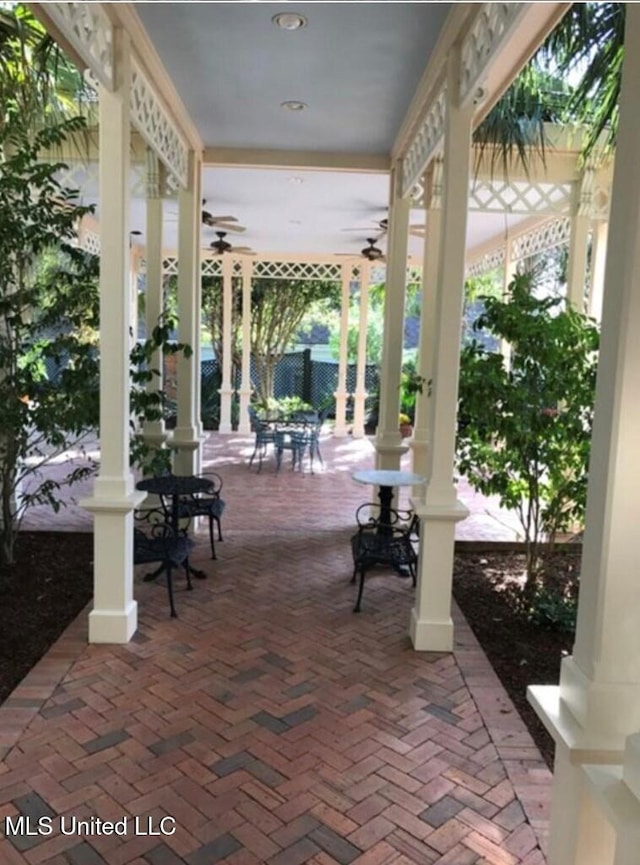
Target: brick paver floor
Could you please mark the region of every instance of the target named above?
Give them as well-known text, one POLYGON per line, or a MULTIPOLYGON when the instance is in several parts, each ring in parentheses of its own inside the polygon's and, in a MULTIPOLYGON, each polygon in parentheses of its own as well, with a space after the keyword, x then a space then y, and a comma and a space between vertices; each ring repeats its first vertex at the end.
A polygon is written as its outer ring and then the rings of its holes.
POLYGON ((193 560, 209 574, 188 593, 177 579, 178 620, 169 619, 164 586, 138 583, 140 628, 128 646, 87 646, 83 614, 0 709, 0 817, 13 836, 0 839, 0 862, 7 865, 208 865, 219 863, 282 865, 348 863, 363 865, 541 865, 551 777, 464 620, 456 611, 456 644, 454 654, 413 653, 406 633, 413 592, 409 582, 382 572, 369 577, 362 614, 354 616, 349 543, 354 505, 363 500, 363 490, 349 479, 367 444, 347 440, 331 448, 331 467, 315 476, 264 469, 260 476, 232 463, 230 449, 213 442, 206 453, 226 479, 225 539, 214 562, 210 560, 206 535, 202 534, 193 560), (99 833, 100 821, 114 821, 120 834, 99 833))

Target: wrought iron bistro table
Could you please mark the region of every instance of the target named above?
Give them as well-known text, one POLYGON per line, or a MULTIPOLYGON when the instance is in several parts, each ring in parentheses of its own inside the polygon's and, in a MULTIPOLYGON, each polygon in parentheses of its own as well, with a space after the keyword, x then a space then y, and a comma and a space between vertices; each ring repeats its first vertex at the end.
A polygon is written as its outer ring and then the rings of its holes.
MULTIPOLYGON (((171 498, 170 525, 176 537, 180 531, 180 523, 179 510, 181 497, 206 492, 211 488, 211 481, 202 477, 169 474, 145 478, 139 481, 135 487, 139 490, 157 495, 162 499, 171 498)), ((189 566, 189 572, 199 579, 207 578, 205 572, 189 566)), ((162 566, 160 569, 144 579, 153 579, 163 570, 162 566)))
POLYGON ((362 484, 379 486, 380 516, 380 523, 387 526, 391 525, 391 510, 393 499, 393 491, 394 487, 419 485, 425 483, 425 478, 412 472, 403 471, 370 469, 357 471, 352 476, 353 480, 362 484))

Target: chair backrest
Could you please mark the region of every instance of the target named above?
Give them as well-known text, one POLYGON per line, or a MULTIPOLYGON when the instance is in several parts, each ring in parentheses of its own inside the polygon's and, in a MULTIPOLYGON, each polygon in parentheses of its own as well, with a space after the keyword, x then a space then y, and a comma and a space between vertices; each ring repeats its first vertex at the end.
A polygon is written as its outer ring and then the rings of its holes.
POLYGON ((390 508, 388 510, 389 518, 383 522, 381 515, 381 507, 379 503, 375 502, 361 504, 356 511, 356 519, 358 524, 359 530, 369 530, 376 531, 381 528, 390 529, 409 535, 412 527, 412 513, 409 511, 390 508))
POLYGON ((211 483, 211 489, 206 492, 207 495, 219 495, 223 487, 223 479, 216 471, 205 469, 200 476, 211 483))

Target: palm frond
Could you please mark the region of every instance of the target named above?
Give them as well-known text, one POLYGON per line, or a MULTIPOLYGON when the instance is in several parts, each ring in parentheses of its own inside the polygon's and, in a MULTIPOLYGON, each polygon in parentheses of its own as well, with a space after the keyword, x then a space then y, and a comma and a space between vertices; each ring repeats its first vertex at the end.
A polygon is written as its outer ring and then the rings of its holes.
POLYGON ((488 156, 491 174, 499 167, 506 178, 515 161, 519 161, 528 172, 531 155, 538 155, 545 161, 545 123, 557 122, 569 97, 565 83, 539 67, 535 60, 525 68, 475 131, 474 138, 476 161, 476 172, 488 156))

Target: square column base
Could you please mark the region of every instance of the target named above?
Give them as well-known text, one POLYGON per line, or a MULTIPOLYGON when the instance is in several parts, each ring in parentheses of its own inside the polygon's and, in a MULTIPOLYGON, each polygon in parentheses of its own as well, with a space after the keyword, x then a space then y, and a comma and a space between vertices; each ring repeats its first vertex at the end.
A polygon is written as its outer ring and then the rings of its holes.
POLYGON ((434 622, 427 620, 419 620, 417 611, 414 607, 411 611, 409 627, 409 633, 413 647, 416 651, 449 652, 453 651, 454 637, 454 627, 452 619, 434 622))
POLYGON ((113 644, 127 644, 133 636, 137 628, 137 601, 132 601, 124 611, 94 610, 89 615, 89 624, 88 637, 90 643, 113 644))

